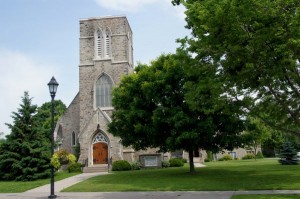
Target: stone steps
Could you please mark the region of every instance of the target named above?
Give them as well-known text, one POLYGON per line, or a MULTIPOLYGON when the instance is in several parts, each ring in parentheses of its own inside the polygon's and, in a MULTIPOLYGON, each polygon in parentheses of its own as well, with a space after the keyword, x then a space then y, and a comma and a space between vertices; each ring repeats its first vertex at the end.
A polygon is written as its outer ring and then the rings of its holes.
POLYGON ((98 166, 99 165, 95 166, 85 167, 83 169, 83 173, 88 173, 103 172, 108 172, 108 165, 104 165, 98 166))

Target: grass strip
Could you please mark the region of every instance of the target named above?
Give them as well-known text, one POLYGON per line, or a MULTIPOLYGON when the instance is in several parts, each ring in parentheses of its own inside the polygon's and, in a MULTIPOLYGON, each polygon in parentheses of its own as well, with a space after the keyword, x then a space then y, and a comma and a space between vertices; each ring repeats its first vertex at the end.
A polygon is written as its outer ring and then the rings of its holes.
MULTIPOLYGON (((41 180, 31 181, 0 181, 0 193, 18 193, 26 191, 43 185, 48 184, 50 183, 50 179, 39 179, 41 180)), ((78 173, 59 172, 55 174, 55 181, 57 181, 76 175, 80 174, 79 173, 78 173)))
POLYGON ((241 160, 218 162, 213 162, 207 163, 207 167, 197 168, 196 174, 189 174, 189 167, 159 169, 148 169, 133 171, 112 172, 113 174, 94 177, 65 189, 62 191, 69 192, 103 192, 126 191, 216 191, 239 190, 297 190, 300 186, 300 165, 280 165, 276 159, 263 159, 261 160, 241 160))

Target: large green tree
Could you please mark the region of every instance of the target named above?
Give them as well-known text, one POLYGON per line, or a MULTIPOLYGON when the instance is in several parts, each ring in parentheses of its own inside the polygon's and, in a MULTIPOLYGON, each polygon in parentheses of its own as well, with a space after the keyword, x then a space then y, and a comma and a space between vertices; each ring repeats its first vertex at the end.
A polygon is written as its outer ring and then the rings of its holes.
POLYGON ((246 122, 246 128, 242 135, 244 140, 245 148, 249 147, 250 148, 254 149, 255 158, 256 160, 257 150, 260 146, 261 147, 264 142, 271 139, 272 133, 269 129, 260 119, 256 118, 248 117, 247 121, 246 122))
POLYGON ((219 96, 223 93, 217 92, 216 85, 212 80, 209 85, 205 85, 208 74, 202 74, 203 82, 202 88, 197 90, 202 100, 201 104, 193 104, 193 97, 188 95, 191 88, 187 89, 193 81, 186 72, 186 66, 198 64, 195 60, 184 51, 179 49, 177 53, 172 55, 162 55, 148 66, 142 64, 136 68, 136 72, 123 78, 120 84, 113 92, 113 104, 115 111, 113 112, 112 121, 109 125, 109 130, 113 135, 121 137, 123 146, 131 146, 137 150, 149 147, 158 148, 163 151, 185 150, 189 152, 190 171, 194 173, 193 152, 199 148, 211 150, 216 152, 225 148, 231 149, 239 143, 238 140, 239 134, 242 130, 243 125, 237 112, 234 112, 239 109, 224 98, 219 96), (212 86, 215 90, 212 93, 212 86))
MULTIPOLYGON (((44 133, 49 140, 51 141, 51 114, 52 102, 47 102, 38 107, 37 109, 37 113, 35 116, 40 125, 40 131, 44 133)), ((54 111, 55 109, 54 121, 55 125, 60 116, 62 116, 66 109, 67 109, 65 104, 60 100, 54 100, 54 111)))
POLYGON ((250 0, 246 1, 232 0, 173 0, 173 4, 183 4, 186 8, 186 14, 187 28, 191 29, 192 33, 191 38, 186 39, 188 46, 188 50, 194 54, 196 59, 202 62, 210 62, 218 69, 218 73, 224 75, 224 84, 227 88, 228 95, 245 100, 247 109, 252 111, 257 103, 261 103, 263 108, 259 110, 255 110, 256 117, 259 117, 272 126, 282 130, 299 136, 300 119, 300 76, 299 72, 300 60, 300 0, 250 0))
POLYGON ((0 179, 5 180, 21 180, 23 181, 49 177, 50 173, 50 150, 49 141, 45 134, 39 131, 39 124, 35 116, 37 110, 37 106, 32 104, 32 100, 29 96, 28 92, 25 92, 17 112, 12 112, 13 124, 7 124, 11 132, 6 138, 5 142, 0 147, 0 179))
POLYGON ((4 133, 2 132, 0 132, 0 145, 6 140, 1 136, 4 136, 4 133))

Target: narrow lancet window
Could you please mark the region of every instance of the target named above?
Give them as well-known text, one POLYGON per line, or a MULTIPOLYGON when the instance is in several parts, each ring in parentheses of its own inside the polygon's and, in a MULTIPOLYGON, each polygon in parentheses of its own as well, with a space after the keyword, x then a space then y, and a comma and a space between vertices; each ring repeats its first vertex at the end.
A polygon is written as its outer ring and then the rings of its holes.
POLYGON ((109 29, 107 27, 105 34, 105 53, 106 57, 110 57, 111 51, 110 53, 111 49, 111 34, 109 29))
POLYGON ((97 57, 101 58, 102 57, 103 45, 102 46, 103 40, 103 36, 102 31, 98 29, 97 32, 96 48, 97 53, 97 57))
POLYGON ((111 98, 112 82, 109 76, 108 76, 104 74, 97 80, 96 85, 96 106, 99 107, 111 107, 112 105, 111 98))
POLYGON ((75 146, 76 144, 76 137, 75 132, 72 132, 72 139, 71 137, 72 141, 72 146, 75 146))

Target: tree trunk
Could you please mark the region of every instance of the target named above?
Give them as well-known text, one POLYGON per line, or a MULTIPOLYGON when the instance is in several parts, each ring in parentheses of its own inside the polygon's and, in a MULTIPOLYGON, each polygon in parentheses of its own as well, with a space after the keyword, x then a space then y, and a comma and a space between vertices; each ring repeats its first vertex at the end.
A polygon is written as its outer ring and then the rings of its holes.
POLYGON ((193 150, 189 150, 189 161, 190 169, 190 173, 195 173, 195 169, 193 159, 193 150))

